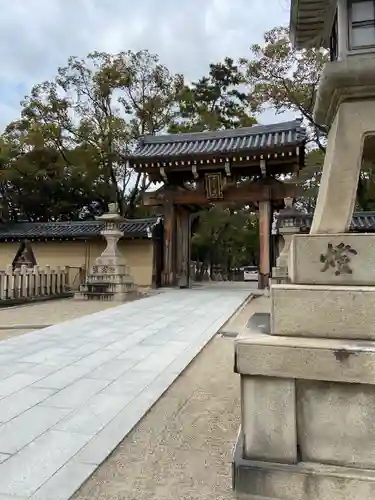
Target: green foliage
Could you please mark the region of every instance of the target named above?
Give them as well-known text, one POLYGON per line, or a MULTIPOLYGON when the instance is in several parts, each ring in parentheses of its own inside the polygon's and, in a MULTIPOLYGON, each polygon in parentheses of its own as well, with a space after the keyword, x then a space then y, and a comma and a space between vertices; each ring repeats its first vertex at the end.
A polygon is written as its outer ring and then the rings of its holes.
POLYGON ((252 125, 257 122, 253 114, 256 110, 248 93, 244 91, 245 76, 231 58, 226 58, 223 63, 210 65, 208 75, 193 83, 182 88, 178 102, 178 116, 170 128, 170 132, 197 132, 209 130, 215 130, 252 125))
POLYGON ((127 155, 140 135, 157 133, 168 128, 177 113, 177 100, 183 85, 182 75, 171 75, 167 68, 160 64, 158 57, 146 51, 136 52, 124 52, 113 55, 97 52, 89 54, 86 59, 69 58, 67 66, 58 69, 56 79, 35 85, 23 102, 20 119, 8 126, 1 140, 0 160, 3 167, 1 174, 1 192, 3 200, 7 200, 9 216, 32 219, 39 219, 91 216, 106 210, 109 202, 117 201, 122 213, 127 216, 135 215, 139 201, 139 196, 148 186, 147 178, 140 174, 136 174, 128 167, 127 155), (48 206, 55 202, 54 207, 48 206))
POLYGON ((313 117, 313 110, 320 77, 324 65, 328 60, 328 52, 315 49, 298 51, 292 48, 289 37, 289 30, 284 27, 277 27, 265 33, 263 45, 255 44, 251 46, 251 59, 242 59, 241 63, 248 83, 252 89, 252 98, 256 108, 262 107, 266 108, 270 107, 278 113, 289 111, 296 112, 304 118, 311 134, 311 138, 319 148, 324 149, 324 141, 327 132, 326 128, 315 123, 313 117))
POLYGON ((224 206, 219 205, 211 207, 209 210, 200 212, 200 218, 198 228, 193 237, 192 242, 192 258, 197 261, 219 265, 227 271, 231 268, 247 264, 257 263, 259 251, 258 228, 258 219, 249 209, 232 206, 224 206))
MULTIPOLYGON (((289 36, 289 30, 284 27, 277 27, 265 33, 263 45, 255 44, 251 46, 251 59, 241 59, 241 65, 246 77, 247 82, 253 90, 252 97, 255 109, 270 107, 278 113, 288 111, 295 112, 302 116, 309 135, 308 147, 313 147, 308 152, 305 169, 299 175, 298 181, 302 184, 304 193, 298 201, 301 208, 310 212, 315 209, 325 151, 327 128, 318 124, 314 121, 313 112, 320 78, 324 64, 329 60, 329 53, 324 50, 313 49, 297 51, 291 47, 289 36)), ((357 191, 357 210, 375 210, 375 185, 374 162, 369 161, 363 164, 357 191)))
POLYGON ((321 177, 324 158, 324 153, 319 149, 313 149, 307 153, 305 161, 305 166, 303 169, 293 176, 293 181, 298 183, 302 188, 302 194, 297 201, 298 208, 306 212, 311 213, 314 211, 316 204, 321 177))

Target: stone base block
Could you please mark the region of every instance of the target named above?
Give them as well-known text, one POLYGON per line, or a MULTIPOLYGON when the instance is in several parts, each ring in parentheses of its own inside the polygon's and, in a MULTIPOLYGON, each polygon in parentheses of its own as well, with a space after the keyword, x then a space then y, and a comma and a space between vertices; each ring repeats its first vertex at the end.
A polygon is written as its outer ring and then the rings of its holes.
POLYGON ((146 296, 146 294, 136 291, 129 292, 125 293, 115 293, 110 295, 108 294, 91 294, 84 291, 79 291, 74 294, 74 300, 84 300, 86 301, 91 300, 108 301, 121 303, 131 301, 146 296))
POLYGON ((271 289, 271 333, 275 335, 354 339, 369 340, 375 340, 375 287, 357 286, 311 285, 273 285, 271 289))
POLYGON ((130 267, 126 264, 121 264, 115 263, 117 264, 101 263, 96 262, 92 269, 92 276, 105 276, 109 275, 126 276, 130 276, 130 267))
POLYGON ((332 466, 316 463, 309 463, 301 462, 295 465, 272 463, 247 460, 242 458, 243 440, 241 431, 240 431, 234 454, 232 469, 233 490, 237 498, 241 500, 373 500, 375 496, 375 471, 371 470, 354 468, 332 466))
POLYGON ((244 375, 279 378, 339 382, 351 384, 375 384, 375 341, 368 342, 349 340, 274 336, 262 333, 251 333, 238 336, 235 342, 235 372, 244 375))
POLYGON ((133 300, 139 296, 138 291, 133 279, 130 275, 108 274, 93 274, 88 277, 86 284, 80 288, 80 292, 76 295, 76 299, 111 301, 122 302, 130 300, 133 300))
POLYGON ((295 463, 297 459, 297 435, 295 403, 296 399, 294 380, 265 377, 241 377, 242 424, 244 428, 244 454, 247 458, 269 460, 284 463, 295 463))
POLYGON ((301 461, 360 468, 375 469, 375 343, 321 339, 311 339, 280 337, 257 333, 239 337, 235 342, 235 369, 241 376, 241 412, 243 443, 242 457, 247 459, 292 464, 301 461))
POLYGON ((289 254, 289 276, 291 283, 296 284, 332 285, 365 286, 375 285, 375 234, 356 234, 344 233, 331 235, 327 234, 295 235, 292 241, 289 254))

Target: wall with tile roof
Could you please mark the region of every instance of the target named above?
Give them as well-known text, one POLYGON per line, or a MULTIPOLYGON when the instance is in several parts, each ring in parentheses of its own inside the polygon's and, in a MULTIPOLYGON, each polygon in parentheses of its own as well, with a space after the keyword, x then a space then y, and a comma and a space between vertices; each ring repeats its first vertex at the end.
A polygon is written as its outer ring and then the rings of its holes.
MULTIPOLYGON (((33 240, 36 239, 44 240, 55 239, 88 239, 100 237, 100 233, 104 227, 104 221, 66 221, 62 222, 29 222, 7 223, 0 223, 0 241, 18 240, 27 239, 33 240)), ((150 218, 126 220, 121 224, 121 228, 124 233, 124 238, 151 238, 153 229, 159 222, 159 218, 150 218)))
MULTIPOLYGON (((350 230, 354 232, 375 232, 375 212, 357 212, 353 214, 350 230)), ((309 232, 312 222, 313 214, 303 214, 301 213, 297 220, 298 225, 301 227, 303 232, 309 232)), ((279 215, 277 218, 276 229, 277 231, 282 223, 283 216, 279 215)))

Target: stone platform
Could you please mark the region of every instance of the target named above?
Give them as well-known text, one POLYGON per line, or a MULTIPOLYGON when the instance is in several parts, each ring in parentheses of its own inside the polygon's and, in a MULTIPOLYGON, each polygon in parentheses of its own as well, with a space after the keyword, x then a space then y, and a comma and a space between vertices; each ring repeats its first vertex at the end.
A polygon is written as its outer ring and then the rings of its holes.
POLYGON ((235 340, 235 370, 241 377, 241 426, 233 468, 234 487, 237 498, 250 500, 372 500, 375 496, 375 343, 374 322, 375 298, 374 257, 375 239, 372 235, 328 234, 295 235, 290 247, 288 272, 291 284, 275 284, 270 289, 271 306, 270 323, 267 319, 249 322, 249 328, 235 340))
POLYGON ((190 290, 175 290, 110 309, 0 342, 0 490, 0 500, 67 500, 128 433, 250 294, 250 289, 225 289, 225 298, 221 287, 190 290))
POLYGON ((332 465, 324 465, 317 463, 309 463, 287 464, 247 460, 242 458, 242 452, 243 444, 241 430, 234 453, 232 477, 238 500, 303 500, 307 499, 320 500, 331 500, 336 497, 341 499, 360 500, 367 498, 374 498, 375 488, 375 471, 366 469, 354 469, 350 467, 340 467, 332 465))

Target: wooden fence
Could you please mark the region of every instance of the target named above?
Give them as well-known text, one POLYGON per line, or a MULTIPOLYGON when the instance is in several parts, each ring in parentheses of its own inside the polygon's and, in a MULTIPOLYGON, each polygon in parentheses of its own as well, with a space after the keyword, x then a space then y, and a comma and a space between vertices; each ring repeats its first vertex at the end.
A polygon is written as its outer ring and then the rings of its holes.
POLYGON ((68 275, 68 269, 56 267, 56 269, 52 269, 48 266, 43 267, 37 266, 30 268, 23 266, 14 270, 11 265, 5 270, 0 271, 0 301, 10 301, 15 300, 20 301, 37 298, 60 296, 64 295, 69 292, 68 275))

